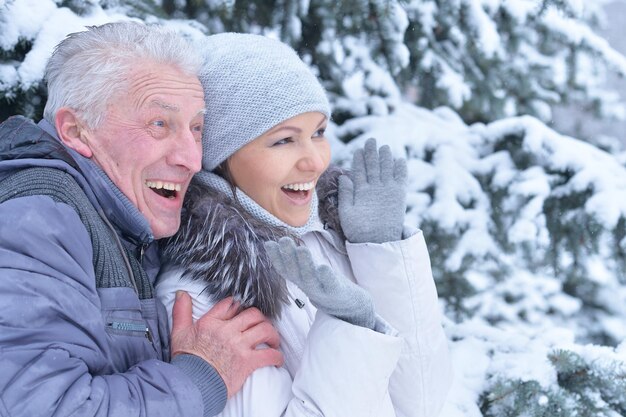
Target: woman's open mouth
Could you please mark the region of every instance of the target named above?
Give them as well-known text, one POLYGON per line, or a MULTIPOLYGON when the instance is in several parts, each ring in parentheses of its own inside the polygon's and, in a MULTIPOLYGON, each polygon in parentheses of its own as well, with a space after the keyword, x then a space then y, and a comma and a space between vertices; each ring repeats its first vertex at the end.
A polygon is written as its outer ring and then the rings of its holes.
POLYGON ((298 201, 304 201, 308 199, 311 195, 311 191, 315 186, 315 181, 312 181, 304 183, 295 183, 286 185, 280 188, 291 200, 298 201))

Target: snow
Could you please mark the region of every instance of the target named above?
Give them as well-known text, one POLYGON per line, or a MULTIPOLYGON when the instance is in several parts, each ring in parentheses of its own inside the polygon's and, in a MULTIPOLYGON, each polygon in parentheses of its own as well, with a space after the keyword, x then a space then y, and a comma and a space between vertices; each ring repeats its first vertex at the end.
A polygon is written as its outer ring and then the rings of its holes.
POLYGON ((85 30, 85 26, 98 25, 112 21, 125 20, 130 20, 126 15, 114 13, 107 13, 99 7, 94 7, 92 13, 85 16, 79 16, 66 7, 58 8, 53 0, 16 0, 1 19, 12 23, 3 25, 9 30, 0 31, 0 49, 12 49, 16 43, 23 39, 33 40, 33 46, 17 69, 17 77, 21 89, 27 90, 43 78, 46 62, 55 45, 59 43, 67 34, 85 30), (37 13, 32 12, 37 9, 37 13))
POLYGON ((477 2, 468 2, 468 17, 472 26, 474 26, 478 32, 478 46, 484 51, 486 58, 493 58, 494 54, 502 55, 503 51, 500 50, 501 40, 493 20, 484 12, 483 5, 477 2))
POLYGON ((2 26, 3 30, 0 33, 0 48, 7 50, 11 49, 21 38, 32 39, 38 34, 45 22, 47 22, 51 14, 57 10, 57 6, 53 0, 23 0, 11 4, 11 7, 4 6, 3 14, 1 16, 2 26), (37 10, 37 13, 32 13, 31 10, 37 10))

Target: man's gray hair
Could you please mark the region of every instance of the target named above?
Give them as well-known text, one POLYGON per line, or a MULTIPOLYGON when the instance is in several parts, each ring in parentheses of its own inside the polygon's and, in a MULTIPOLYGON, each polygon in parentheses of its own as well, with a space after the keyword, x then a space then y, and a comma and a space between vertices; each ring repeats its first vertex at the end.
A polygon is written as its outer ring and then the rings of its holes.
POLYGON ((124 93, 129 87, 129 75, 133 69, 158 64, 171 65, 187 75, 197 75, 201 62, 201 58, 188 41, 174 31, 158 26, 126 21, 88 27, 86 31, 73 33, 57 45, 46 67, 45 76, 48 88, 48 98, 44 111, 44 118, 54 125, 56 112, 62 107, 72 108, 78 113, 82 121, 91 129, 97 128, 104 117, 108 106, 114 98, 124 93))

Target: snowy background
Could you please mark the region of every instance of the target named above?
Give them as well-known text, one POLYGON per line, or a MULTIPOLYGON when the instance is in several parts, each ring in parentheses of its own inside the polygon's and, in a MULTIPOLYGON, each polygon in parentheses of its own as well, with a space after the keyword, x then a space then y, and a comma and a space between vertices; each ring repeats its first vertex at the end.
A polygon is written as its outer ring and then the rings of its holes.
POLYGON ((262 33, 292 44, 323 80, 333 104, 333 122, 328 130, 337 163, 342 163, 370 136, 390 145, 396 155, 407 157, 410 177, 407 222, 425 230, 454 361, 455 381, 442 417, 513 416, 626 416, 626 251, 626 175, 624 81, 626 70, 626 0, 278 0, 271 2, 211 0, 0 0, 0 120, 18 112, 39 119, 46 94, 41 82, 45 63, 52 49, 67 33, 82 30, 84 26, 131 18, 172 26, 192 39, 228 30, 262 33))

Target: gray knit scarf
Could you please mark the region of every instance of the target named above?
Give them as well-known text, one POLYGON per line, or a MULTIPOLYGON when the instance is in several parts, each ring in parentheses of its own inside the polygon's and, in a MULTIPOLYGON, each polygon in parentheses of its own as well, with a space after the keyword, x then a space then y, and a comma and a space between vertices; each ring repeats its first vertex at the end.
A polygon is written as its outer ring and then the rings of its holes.
POLYGON ((273 226, 286 229, 290 233, 299 237, 310 231, 319 231, 323 230, 323 226, 320 220, 318 212, 318 200, 317 195, 314 191, 311 205, 311 210, 309 218, 305 225, 298 227, 294 227, 287 224, 276 217, 263 208, 239 188, 234 188, 236 196, 233 193, 233 189, 229 183, 222 177, 211 172, 201 171, 196 175, 196 179, 201 183, 207 186, 218 190, 236 200, 252 215, 259 220, 273 226))

